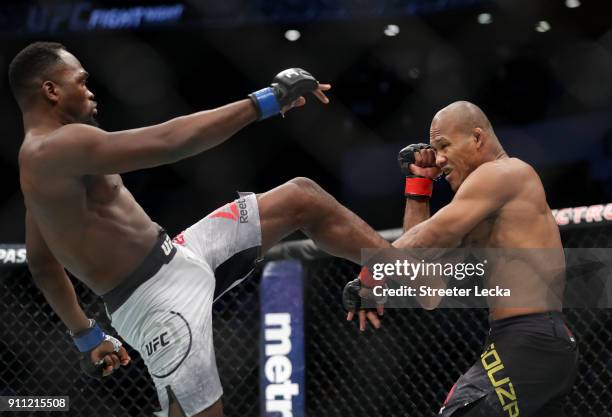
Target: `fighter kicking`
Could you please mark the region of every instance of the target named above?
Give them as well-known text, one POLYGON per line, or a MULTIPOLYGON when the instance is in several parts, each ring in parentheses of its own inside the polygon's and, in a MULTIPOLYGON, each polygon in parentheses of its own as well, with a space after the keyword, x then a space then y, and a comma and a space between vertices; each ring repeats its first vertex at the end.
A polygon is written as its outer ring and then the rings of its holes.
POLYGON ((121 342, 105 333, 82 311, 64 267, 103 298, 114 328, 124 340, 141 353, 155 383, 164 416, 222 416, 222 390, 216 366, 212 336, 212 301, 246 277, 265 251, 281 239, 299 228, 330 253, 359 263, 361 247, 383 247, 387 244, 374 230, 309 179, 299 177, 259 196, 248 192, 185 230, 172 242, 163 229, 150 219, 122 183, 120 173, 171 163, 217 146, 248 124, 306 104, 303 95, 310 92, 323 103, 329 102, 324 93, 331 86, 318 83, 312 75, 302 69, 290 69, 277 74, 271 86, 252 93, 248 98, 211 110, 179 117, 157 125, 112 133, 96 127, 97 104, 87 86, 88 74, 75 57, 61 44, 37 42, 23 49, 10 63, 9 82, 23 115, 25 137, 19 153, 20 181, 26 204, 26 240, 28 263, 35 283, 71 333, 84 358, 82 364, 89 373, 106 376, 131 360, 121 342))
MULTIPOLYGON (((481 109, 472 103, 462 101, 453 103, 438 112, 432 120, 430 131, 430 146, 422 144, 408 146, 400 152, 400 161, 406 177, 406 206, 404 220, 404 233, 392 246, 399 248, 454 248, 458 247, 499 248, 546 248, 564 268, 563 252, 558 228, 546 201, 544 189, 536 172, 525 162, 508 156, 502 147, 488 119, 481 109), (456 194, 451 202, 430 217, 429 204, 434 179, 442 173, 456 194)), ((508 265, 496 271, 494 280, 513 290, 511 299, 505 305, 489 305, 491 331, 481 357, 454 385, 439 413, 442 417, 505 416, 562 416, 564 400, 575 379, 578 356, 576 342, 563 319, 561 298, 550 297, 550 290, 563 294, 564 274, 552 274, 545 279, 538 273, 555 259, 533 256, 521 264, 522 275, 513 274, 514 269, 508 265)), ((363 269, 359 280, 351 281, 345 288, 345 307, 349 311, 347 319, 351 320, 359 306, 359 289, 377 285, 363 269)), ((433 296, 418 299, 425 308, 436 308, 442 298, 433 296)), ((358 312, 361 330, 365 329, 366 311, 362 309, 358 312)))

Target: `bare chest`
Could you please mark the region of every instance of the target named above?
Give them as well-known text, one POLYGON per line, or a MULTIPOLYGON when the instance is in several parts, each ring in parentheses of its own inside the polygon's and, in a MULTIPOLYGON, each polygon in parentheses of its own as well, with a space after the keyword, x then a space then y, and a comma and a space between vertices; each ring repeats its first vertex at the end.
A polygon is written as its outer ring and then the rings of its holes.
POLYGON ((87 198, 88 202, 98 204, 108 204, 116 200, 122 188, 123 184, 120 175, 103 175, 101 176, 86 176, 84 180, 87 198))

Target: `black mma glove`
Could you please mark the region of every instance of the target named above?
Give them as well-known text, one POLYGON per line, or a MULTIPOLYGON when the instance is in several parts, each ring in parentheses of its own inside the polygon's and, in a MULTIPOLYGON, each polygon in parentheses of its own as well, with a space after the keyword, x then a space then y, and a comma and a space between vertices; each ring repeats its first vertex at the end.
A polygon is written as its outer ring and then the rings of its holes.
POLYGON ((433 149, 430 145, 422 143, 417 144, 411 144, 401 150, 398 155, 398 160, 401 172, 406 176, 405 187, 405 196, 412 199, 421 200, 429 199, 431 197, 433 189, 433 180, 429 178, 413 174, 410 169, 410 164, 415 164, 415 152, 425 149, 433 149))
POLYGON ((275 76, 270 87, 265 88, 249 94, 249 98, 253 101, 258 111, 258 119, 262 120, 281 113, 281 109, 285 106, 290 104, 306 93, 313 92, 318 88, 319 84, 315 78, 308 72, 299 68, 292 68, 283 71, 275 76))
MULTIPOLYGON (((374 278, 367 267, 363 266, 359 276, 359 277, 347 283, 344 288, 342 298, 344 308, 348 312, 355 312, 366 307, 362 307, 362 298, 366 298, 375 302, 381 313, 382 313, 382 307, 386 301, 386 296, 375 296, 372 288, 377 287, 387 288, 386 279, 379 280, 374 278)), ((367 309, 371 311, 376 309, 367 309)))
POLYGON ((357 278, 346 284, 343 290, 342 296, 342 300, 344 309, 348 312, 354 312, 358 311, 361 307, 361 297, 359 294, 361 287, 361 281, 357 278))

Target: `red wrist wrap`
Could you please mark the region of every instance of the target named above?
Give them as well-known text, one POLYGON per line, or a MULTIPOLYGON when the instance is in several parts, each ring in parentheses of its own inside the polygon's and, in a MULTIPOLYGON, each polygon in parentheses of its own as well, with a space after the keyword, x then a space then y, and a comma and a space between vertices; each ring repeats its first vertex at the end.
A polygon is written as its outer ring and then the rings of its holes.
POLYGON ((405 194, 407 197, 420 198, 427 198, 431 197, 433 189, 433 180, 425 177, 417 176, 413 176, 409 177, 406 177, 405 186, 405 194))
POLYGON ((367 266, 363 266, 359 275, 359 279, 361 283, 364 287, 371 288, 385 284, 385 279, 375 279, 370 272, 367 266))

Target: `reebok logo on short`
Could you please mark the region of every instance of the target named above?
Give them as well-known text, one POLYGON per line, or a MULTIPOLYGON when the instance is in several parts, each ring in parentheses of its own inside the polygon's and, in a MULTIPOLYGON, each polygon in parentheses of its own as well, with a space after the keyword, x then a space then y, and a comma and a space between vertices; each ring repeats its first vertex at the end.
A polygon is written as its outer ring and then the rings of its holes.
POLYGON ((222 218, 229 219, 233 221, 238 221, 241 223, 248 223, 248 211, 246 201, 245 199, 239 199, 234 202, 228 204, 224 206, 207 217, 212 218, 222 218))
POLYGON ((185 243, 184 232, 183 230, 181 233, 176 236, 172 239, 172 242, 176 244, 183 245, 183 247, 185 243))
POLYGON ((248 221, 248 213, 246 201, 243 197, 243 199, 236 200, 236 202, 232 204, 236 205, 238 205, 240 215, 239 219, 240 223, 247 223, 248 221))

